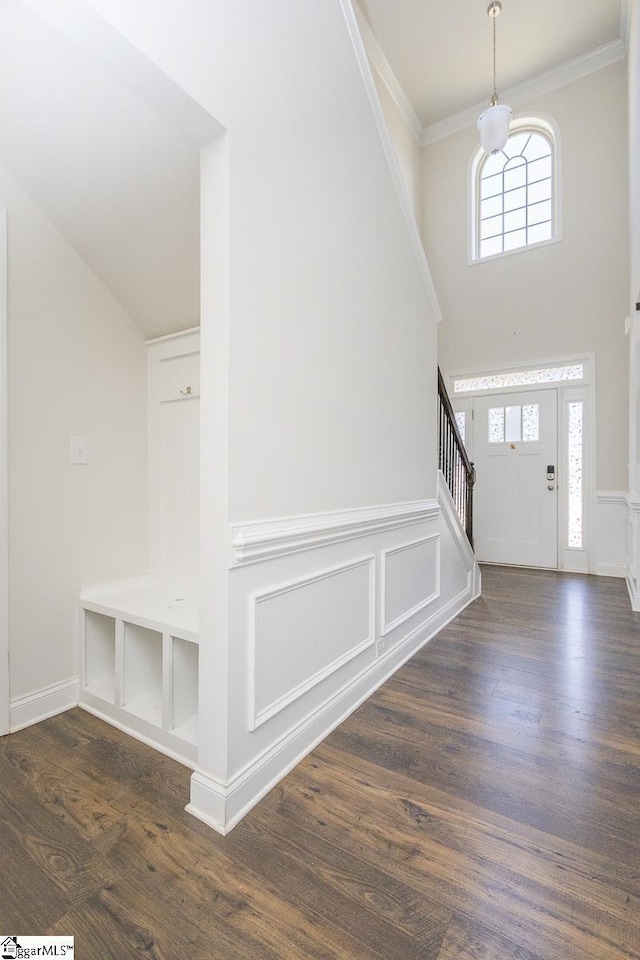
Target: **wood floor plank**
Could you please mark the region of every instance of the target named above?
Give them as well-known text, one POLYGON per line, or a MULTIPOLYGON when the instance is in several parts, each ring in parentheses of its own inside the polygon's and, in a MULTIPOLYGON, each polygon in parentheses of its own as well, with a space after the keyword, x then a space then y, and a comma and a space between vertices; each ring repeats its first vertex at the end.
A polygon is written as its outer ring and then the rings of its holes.
POLYGON ((336 847, 317 834, 306 831, 291 832, 287 822, 257 812, 248 817, 242 829, 229 837, 231 855, 257 872, 267 864, 270 876, 283 892, 328 917, 373 948, 385 942, 385 957, 391 960, 436 957, 451 918, 450 912, 432 902, 428 903, 412 888, 400 882, 390 873, 336 847))
POLYGON ((438 956, 437 960, 544 960, 541 956, 524 949, 504 937, 500 937, 481 924, 472 924, 456 918, 450 926, 438 956))
POLYGON ((6 755, 0 751, 0 780, 10 786, 2 792, 0 799, 0 861, 3 873, 2 892, 0 899, 0 920, 9 923, 12 915, 20 915, 26 903, 34 902, 34 913, 45 926, 71 904, 82 901, 89 891, 98 890, 103 880, 101 865, 94 857, 90 846, 82 841, 73 830, 65 826, 31 791, 20 788, 19 774, 8 761, 6 755), (12 900, 24 905, 21 910, 11 906, 12 900))
POLYGON ((73 830, 80 839, 93 843, 96 850, 102 842, 110 843, 125 828, 127 815, 118 781, 91 776, 78 756, 72 758, 59 746, 55 748, 55 726, 49 721, 30 729, 31 736, 9 737, 2 741, 2 755, 13 768, 12 777, 20 777, 27 791, 40 802, 43 808, 73 830), (107 786, 103 792, 99 786, 107 786))
POLYGON ((270 862, 261 861, 261 873, 257 873, 233 855, 233 850, 224 838, 212 839, 207 831, 200 836, 169 819, 161 827, 139 816, 111 849, 106 858, 112 872, 119 877, 125 877, 153 891, 156 902, 177 910, 213 936, 220 929, 247 947, 252 957, 278 956, 286 960, 309 956, 310 960, 335 960, 340 957, 379 960, 380 955, 374 945, 363 942, 353 933, 334 922, 334 918, 323 914, 321 896, 313 906, 305 904, 288 889, 274 881, 270 862), (340 952, 336 952, 336 944, 340 944, 340 952))
POLYGON ((640 936, 640 616, 632 613, 622 581, 541 571, 484 567, 482 596, 427 645, 287 777, 225 838, 185 813, 190 771, 77 709, 0 740, 0 930, 73 935, 82 960, 174 959, 185 955, 200 960, 604 960, 639 960, 640 936))
POLYGON ((501 819, 506 826, 502 842, 474 804, 466 804, 466 813, 445 829, 442 821, 448 798, 440 794, 431 806, 416 796, 416 784, 410 777, 398 778, 394 772, 381 782, 379 766, 354 759, 337 772, 333 755, 322 759, 332 749, 324 745, 295 772, 286 792, 277 788, 264 804, 300 829, 326 830, 337 845, 374 863, 385 863, 387 871, 421 893, 430 902, 436 902, 471 921, 485 923, 498 935, 509 937, 515 928, 519 932, 517 943, 535 953, 540 942, 546 947, 545 957, 563 957, 573 947, 581 958, 618 960, 639 955, 638 931, 630 920, 628 898, 637 903, 640 888, 631 871, 625 872, 623 885, 607 888, 606 882, 592 887, 598 868, 610 867, 608 859, 582 860, 573 868, 568 855, 559 855, 552 846, 542 852, 536 843, 546 836, 538 831, 529 843, 530 857, 525 861, 520 826, 501 819), (621 922, 633 949, 609 943, 611 927, 621 922), (358 808, 368 813, 355 824, 349 815, 355 798, 358 808), (602 937, 594 936, 598 930, 605 931, 602 937))

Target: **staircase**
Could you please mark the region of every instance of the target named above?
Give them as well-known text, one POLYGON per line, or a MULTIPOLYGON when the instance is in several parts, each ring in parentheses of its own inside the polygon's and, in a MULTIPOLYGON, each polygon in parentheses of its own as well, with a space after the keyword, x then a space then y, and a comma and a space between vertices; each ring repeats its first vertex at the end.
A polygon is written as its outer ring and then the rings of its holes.
POLYGON ((438 426, 439 448, 439 467, 446 481, 470 544, 473 548, 473 491, 475 480, 475 468, 469 459, 464 446, 441 372, 438 367, 438 426))

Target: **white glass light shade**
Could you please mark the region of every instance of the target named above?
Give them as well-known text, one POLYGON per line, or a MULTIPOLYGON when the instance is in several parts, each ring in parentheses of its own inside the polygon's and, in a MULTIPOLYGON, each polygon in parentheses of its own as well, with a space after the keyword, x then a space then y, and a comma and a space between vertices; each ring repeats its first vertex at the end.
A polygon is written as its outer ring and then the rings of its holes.
POLYGON ((477 125, 480 135, 482 146, 487 153, 495 153, 503 149, 509 136, 509 128, 513 113, 511 108, 504 104, 495 104, 483 112, 477 120, 477 125))

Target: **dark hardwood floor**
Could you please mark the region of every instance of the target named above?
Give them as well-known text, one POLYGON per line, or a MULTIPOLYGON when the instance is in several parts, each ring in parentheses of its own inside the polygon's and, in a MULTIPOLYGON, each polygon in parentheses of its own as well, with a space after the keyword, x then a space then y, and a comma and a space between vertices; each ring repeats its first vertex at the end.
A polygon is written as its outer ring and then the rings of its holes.
POLYGON ((631 613, 624 581, 485 566, 482 596, 425 648, 266 797, 226 839, 184 813, 189 771, 77 709, 0 740, 0 935, 74 934, 78 960, 184 960, 317 960, 638 960, 640 945, 640 614, 631 613))

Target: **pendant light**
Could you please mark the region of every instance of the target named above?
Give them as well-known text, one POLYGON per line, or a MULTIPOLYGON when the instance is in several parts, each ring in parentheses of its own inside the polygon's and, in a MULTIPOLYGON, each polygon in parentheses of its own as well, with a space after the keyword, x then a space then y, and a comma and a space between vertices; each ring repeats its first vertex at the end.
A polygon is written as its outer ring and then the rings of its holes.
POLYGON ((501 0, 492 0, 486 12, 493 22, 493 92, 489 107, 480 116, 477 121, 482 146, 487 153, 497 153, 503 149, 509 136, 509 127, 512 117, 512 110, 509 106, 499 103, 496 82, 496 19, 500 14, 502 7, 501 0))

